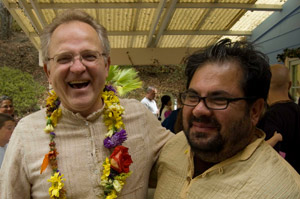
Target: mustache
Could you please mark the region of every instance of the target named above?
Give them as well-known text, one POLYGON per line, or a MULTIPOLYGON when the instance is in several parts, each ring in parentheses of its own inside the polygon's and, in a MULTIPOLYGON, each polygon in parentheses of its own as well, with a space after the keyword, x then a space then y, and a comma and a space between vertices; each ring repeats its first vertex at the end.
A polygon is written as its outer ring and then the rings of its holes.
POLYGON ((192 116, 189 122, 189 125, 192 126, 192 123, 195 122, 199 122, 207 124, 209 124, 209 125, 217 128, 220 129, 221 127, 220 123, 214 118, 213 117, 203 116, 198 117, 192 116))

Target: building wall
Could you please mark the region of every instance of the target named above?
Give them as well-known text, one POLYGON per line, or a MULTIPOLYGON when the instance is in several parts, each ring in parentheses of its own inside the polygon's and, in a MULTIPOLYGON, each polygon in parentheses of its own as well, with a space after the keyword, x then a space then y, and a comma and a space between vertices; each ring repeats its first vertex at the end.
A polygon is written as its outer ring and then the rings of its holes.
POLYGON ((270 64, 281 63, 276 60, 277 54, 281 54, 285 48, 294 49, 300 47, 300 0, 288 0, 283 6, 283 10, 280 12, 275 12, 268 18, 259 26, 254 30, 252 36, 247 39, 253 42, 257 45, 260 50, 268 56, 270 60, 270 64))

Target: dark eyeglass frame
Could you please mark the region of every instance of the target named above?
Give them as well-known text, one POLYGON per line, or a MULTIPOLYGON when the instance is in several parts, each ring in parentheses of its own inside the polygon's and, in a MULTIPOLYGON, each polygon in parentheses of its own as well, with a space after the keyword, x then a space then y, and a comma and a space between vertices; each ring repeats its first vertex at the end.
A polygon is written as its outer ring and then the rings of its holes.
POLYGON ((0 108, 6 109, 10 108, 11 109, 15 107, 12 105, 4 105, 6 106, 1 106, 0 108))
POLYGON ((101 53, 97 51, 93 51, 89 50, 88 51, 84 51, 79 53, 79 54, 74 55, 73 53, 69 52, 67 52, 59 54, 54 55, 52 58, 47 58, 48 61, 53 60, 55 64, 61 64, 59 65, 70 64, 70 65, 74 64, 74 63, 76 59, 74 58, 78 55, 79 55, 79 59, 82 64, 84 64, 83 61, 89 63, 95 62, 99 60, 100 57, 104 57, 103 58, 107 55, 105 53, 101 53), (70 55, 72 57, 72 61, 64 63, 58 63, 60 62, 56 59, 60 58, 58 57, 61 56, 64 55, 70 55), (91 61, 87 60, 83 58, 84 54, 88 54, 89 53, 93 53, 98 54, 98 55, 95 60, 91 61))
POLYGON ((202 97, 194 93, 190 92, 182 92, 184 93, 180 93, 180 95, 181 103, 186 106, 192 107, 196 107, 201 101, 202 100, 203 100, 205 107, 210 110, 223 110, 227 109, 230 103, 233 102, 241 100, 247 100, 245 101, 254 100, 258 98, 256 97, 243 97, 235 98, 217 97, 213 97, 205 96, 207 97, 202 97), (224 104, 224 107, 220 108, 212 108, 208 106, 206 100, 208 98, 213 98, 217 99, 217 98, 221 99, 226 100, 226 104, 224 104), (185 104, 184 102, 187 94, 191 94, 195 95, 192 97, 196 97, 198 98, 198 102, 194 105, 185 104))

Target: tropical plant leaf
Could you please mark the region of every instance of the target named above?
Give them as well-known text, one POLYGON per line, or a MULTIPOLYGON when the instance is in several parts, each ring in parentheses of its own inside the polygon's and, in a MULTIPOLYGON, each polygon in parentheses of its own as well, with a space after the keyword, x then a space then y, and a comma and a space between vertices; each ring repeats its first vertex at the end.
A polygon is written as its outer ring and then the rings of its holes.
POLYGON ((118 65, 111 65, 110 68, 108 76, 106 82, 107 80, 107 84, 114 86, 117 90, 118 93, 121 97, 126 95, 127 94, 131 91, 142 87, 142 82, 139 78, 138 76, 138 72, 135 69, 131 68, 125 68, 121 69, 118 65))

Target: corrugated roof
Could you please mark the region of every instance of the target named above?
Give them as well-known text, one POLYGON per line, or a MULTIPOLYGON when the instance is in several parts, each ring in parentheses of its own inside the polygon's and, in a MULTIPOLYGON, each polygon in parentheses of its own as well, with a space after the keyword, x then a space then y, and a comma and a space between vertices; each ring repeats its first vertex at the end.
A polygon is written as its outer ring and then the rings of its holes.
POLYGON ((202 48, 224 37, 229 37, 235 40, 239 40, 246 36, 251 35, 251 32, 271 14, 275 11, 281 11, 284 0, 180 0, 79 0, 2 0, 5 5, 34 45, 38 50, 40 44, 39 35, 44 27, 51 22, 54 17, 59 13, 69 8, 83 9, 87 12, 99 22, 107 28, 112 49, 146 48, 202 48))

